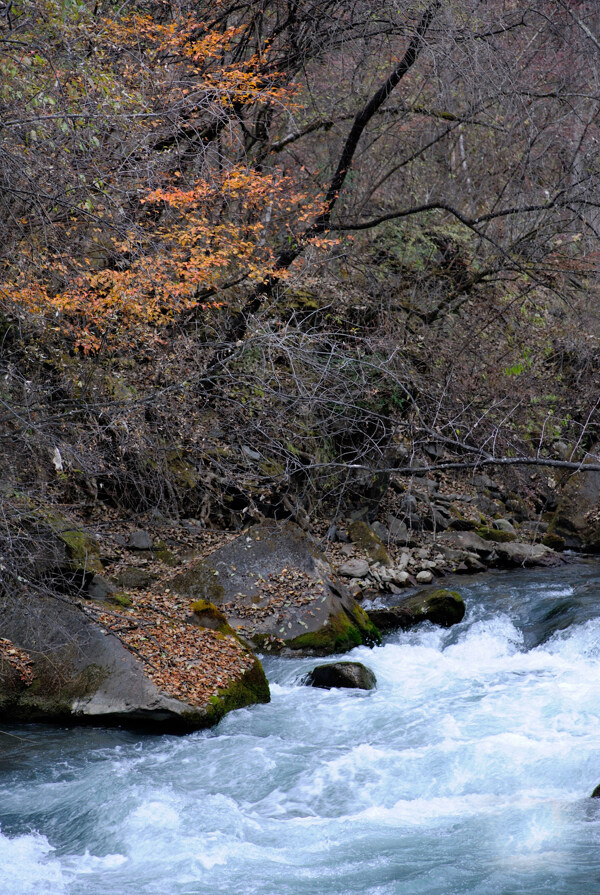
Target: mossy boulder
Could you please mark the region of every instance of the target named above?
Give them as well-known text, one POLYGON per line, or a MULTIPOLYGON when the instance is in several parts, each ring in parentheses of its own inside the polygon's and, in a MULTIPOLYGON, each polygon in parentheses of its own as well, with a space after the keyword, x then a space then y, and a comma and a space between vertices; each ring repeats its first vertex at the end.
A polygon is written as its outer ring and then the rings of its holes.
POLYGON ((387 551, 382 541, 367 523, 363 521, 357 520, 350 523, 348 527, 348 533, 352 541, 358 548, 366 553, 373 561, 385 566, 391 566, 391 560, 387 551))
POLYGON ((224 614, 211 602, 204 600, 197 600, 191 604, 192 615, 189 618, 190 623, 222 632, 223 633, 232 631, 224 614))
POLYGON ((293 655, 326 655, 347 650, 361 644, 381 642, 379 632, 339 579, 312 539, 292 522, 257 524, 228 544, 188 568, 170 581, 170 589, 195 601, 203 600, 213 605, 225 615, 230 625, 247 641, 261 650, 293 655))
POLYGON ((370 609, 368 615, 382 632, 399 628, 406 630, 426 621, 442 627, 449 627, 460 622, 463 618, 465 613, 465 604, 463 598, 458 592, 446 589, 437 589, 421 591, 395 605, 382 609, 370 609))
POLYGON ((478 526, 476 529, 476 533, 485 540, 497 543, 505 543, 512 542, 517 540, 517 536, 514 532, 483 526, 478 526))

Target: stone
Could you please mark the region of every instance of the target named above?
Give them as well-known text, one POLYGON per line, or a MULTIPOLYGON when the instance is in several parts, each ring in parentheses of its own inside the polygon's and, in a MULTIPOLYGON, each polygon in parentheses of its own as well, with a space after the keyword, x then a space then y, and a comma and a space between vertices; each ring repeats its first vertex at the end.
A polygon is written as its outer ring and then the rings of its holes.
POLYGON ((9 552, 18 566, 22 578, 37 580, 48 578, 61 581, 62 588, 78 590, 89 582, 95 574, 102 574, 104 570, 97 541, 90 533, 82 529, 67 516, 58 512, 51 506, 34 500, 21 493, 11 492, 2 496, 3 525, 10 542, 9 552))
POLYGON ((448 627, 458 623, 463 619, 465 612, 464 600, 458 592, 445 589, 423 590, 399 603, 384 609, 370 609, 368 614, 381 631, 386 631, 398 628, 405 630, 409 629, 425 621, 429 621, 439 626, 448 627))
POLYGON ((376 678, 373 672, 361 663, 357 662, 338 662, 316 666, 305 678, 303 682, 308 686, 324 689, 341 688, 371 690, 376 687, 376 678))
POLYGON ((391 565, 391 561, 388 553, 382 541, 368 524, 358 520, 351 523, 348 527, 348 531, 353 542, 371 558, 374 562, 378 562, 384 565, 391 565))
POLYGON ((134 550, 145 551, 153 550, 153 543, 152 538, 148 532, 141 530, 137 530, 130 533, 127 542, 127 547, 134 550))
POLYGON ((338 574, 350 578, 365 578, 369 573, 370 568, 368 561, 361 559, 350 559, 338 567, 338 574))
MULTIPOLYGON (((164 693, 146 673, 147 667, 138 657, 128 650, 117 636, 94 619, 83 604, 61 596, 0 594, 0 636, 30 656, 31 680, 23 681, 0 652, 0 719, 11 722, 92 723, 107 725, 143 726, 156 732, 196 730, 213 725, 231 709, 269 700, 269 688, 260 663, 232 632, 227 638, 229 649, 234 640, 241 665, 221 670, 222 685, 212 695, 188 702, 164 693)), ((218 650, 218 642, 211 640, 212 648, 206 659, 214 664, 214 650, 218 650)), ((185 676, 185 668, 180 666, 176 674, 185 676)), ((181 629, 188 629, 186 622, 180 620, 181 629)))
POLYGON ((410 537, 408 528, 405 522, 392 515, 388 515, 386 519, 389 535, 389 540, 392 544, 399 545, 407 545, 409 541, 410 537))
POLYGON ((591 798, 600 798, 600 784, 596 786, 591 795, 591 798))
POLYGON ((496 543, 505 543, 517 540, 517 536, 513 529, 513 532, 503 529, 491 528, 487 526, 477 526, 476 533, 486 541, 492 541, 496 543))
POLYGON ((433 579, 433 573, 429 569, 425 570, 422 570, 417 573, 416 578, 418 584, 429 584, 433 579))
POLYGON ((230 625, 248 642, 260 650, 285 655, 326 655, 347 650, 361 644, 372 644, 380 641, 379 633, 323 555, 312 538, 292 522, 266 522, 252 527, 235 539, 174 577, 169 584, 172 591, 194 600, 204 600, 213 604, 226 615, 230 625))
POLYGON ((154 575, 147 571, 134 566, 128 566, 123 569, 116 575, 114 580, 117 587, 125 589, 145 589, 149 588, 155 579, 154 575))
POLYGON ((390 537, 390 533, 386 526, 384 526, 380 521, 376 521, 371 524, 371 529, 384 544, 388 542, 390 537))
POLYGON ((562 557, 550 548, 540 543, 532 544, 521 542, 512 542, 495 545, 497 557, 496 564, 501 567, 551 567, 561 565, 563 561, 562 557))
POLYGON ((515 528, 510 521, 506 519, 500 518, 493 521, 493 527, 498 530, 514 534, 516 534, 515 528))
POLYGON ((494 542, 486 541, 478 534, 472 531, 447 531, 439 536, 439 541, 441 546, 448 546, 462 550, 475 553, 484 558, 491 557, 496 546, 494 542))
POLYGON ((86 596, 90 599, 102 602, 105 601, 118 590, 113 584, 101 575, 95 574, 87 586, 86 591, 86 596))

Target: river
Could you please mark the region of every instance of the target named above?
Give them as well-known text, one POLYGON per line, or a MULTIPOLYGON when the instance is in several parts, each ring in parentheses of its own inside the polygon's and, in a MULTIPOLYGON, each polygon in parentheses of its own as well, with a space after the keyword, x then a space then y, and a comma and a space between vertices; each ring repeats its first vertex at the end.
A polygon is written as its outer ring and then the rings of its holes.
POLYGON ((154 736, 120 730, 2 725, 0 735, 0 892, 4 895, 346 895, 508 895, 552 893, 579 895, 600 891, 600 801, 588 797, 600 779, 600 565, 584 564, 540 572, 496 573, 458 582, 469 608, 462 624, 446 631, 427 625, 413 632, 388 635, 382 648, 354 650, 350 657, 371 666, 379 682, 375 692, 323 691, 300 686, 300 678, 316 661, 268 659, 264 663, 272 688, 272 703, 232 713, 214 730, 183 736, 154 736))

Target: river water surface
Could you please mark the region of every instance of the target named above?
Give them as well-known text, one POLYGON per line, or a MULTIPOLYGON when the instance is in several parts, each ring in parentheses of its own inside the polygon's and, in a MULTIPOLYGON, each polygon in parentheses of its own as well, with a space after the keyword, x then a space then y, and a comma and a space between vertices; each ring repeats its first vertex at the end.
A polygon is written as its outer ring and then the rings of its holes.
POLYGON ((232 713, 215 730, 184 736, 150 736, 117 730, 2 725, 0 735, 0 894, 5 895, 333 895, 508 895, 552 893, 579 895, 600 892, 600 801, 588 798, 600 778, 600 567, 595 563, 536 573, 493 574, 459 584, 469 607, 463 623, 447 631, 430 627, 389 636, 379 649, 358 648, 350 656, 375 670, 379 686, 374 692, 324 691, 299 686, 299 679, 316 661, 269 659, 264 662, 272 687, 272 703, 232 713))

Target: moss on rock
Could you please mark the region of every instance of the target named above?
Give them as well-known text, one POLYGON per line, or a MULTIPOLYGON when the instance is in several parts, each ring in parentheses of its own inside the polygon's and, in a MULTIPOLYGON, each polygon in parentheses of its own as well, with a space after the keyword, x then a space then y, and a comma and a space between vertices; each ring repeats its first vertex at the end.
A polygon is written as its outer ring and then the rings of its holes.
POLYGON ((505 543, 512 542, 517 540, 517 535, 514 533, 502 530, 492 528, 482 525, 475 528, 478 535, 485 540, 500 543, 505 543))
POLYGON ((375 533, 368 524, 357 519, 348 526, 348 532, 353 542, 362 550, 374 561, 386 566, 391 566, 391 561, 389 555, 382 541, 375 533))

